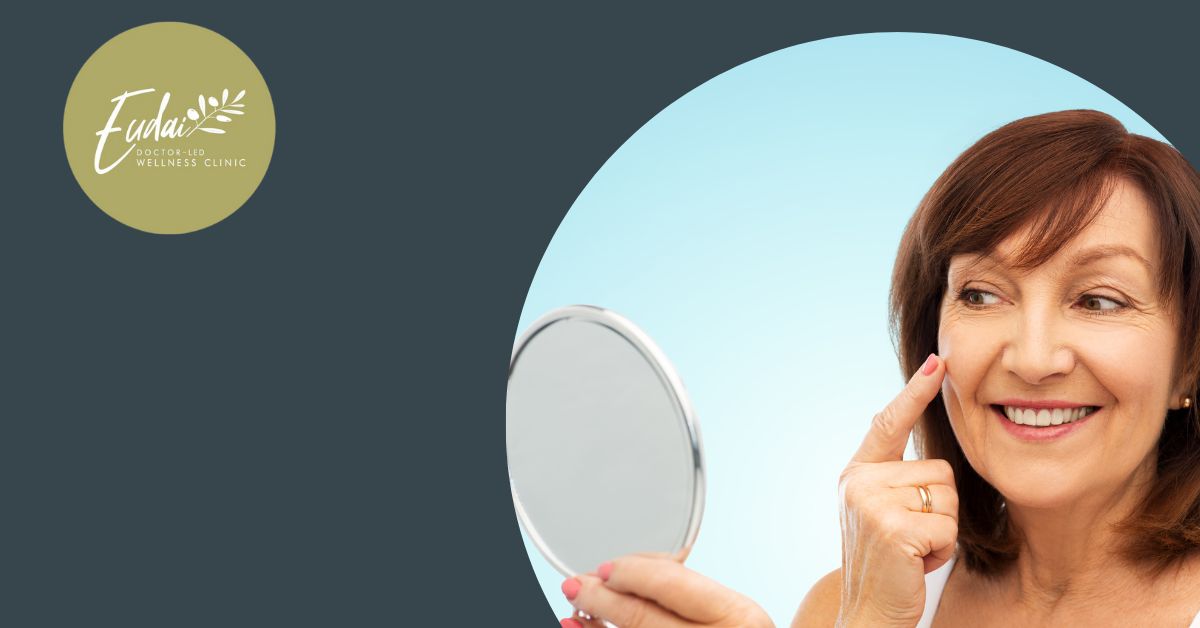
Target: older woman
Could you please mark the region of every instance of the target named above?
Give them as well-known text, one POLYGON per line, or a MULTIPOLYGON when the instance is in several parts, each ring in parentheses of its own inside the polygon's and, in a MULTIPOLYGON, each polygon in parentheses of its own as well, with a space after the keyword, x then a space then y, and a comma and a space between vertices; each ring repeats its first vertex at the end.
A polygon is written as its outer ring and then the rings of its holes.
MULTIPOLYGON (((1064 111, 1017 120, 985 136, 949 166, 922 201, 903 236, 893 276, 891 315, 907 387, 875 418, 861 446, 841 475, 843 566, 816 583, 797 611, 795 626, 1088 626, 1107 625, 1200 626, 1200 425, 1195 408, 1200 362, 1200 176, 1173 148, 1127 132, 1115 119, 1095 111, 1064 111), (904 461, 901 455, 911 432, 922 460, 904 461)), ((626 628, 641 626, 766 626, 772 623, 752 601, 664 557, 625 557, 563 584, 575 607, 626 628)), ((586 620, 564 620, 564 626, 588 625, 586 620)))

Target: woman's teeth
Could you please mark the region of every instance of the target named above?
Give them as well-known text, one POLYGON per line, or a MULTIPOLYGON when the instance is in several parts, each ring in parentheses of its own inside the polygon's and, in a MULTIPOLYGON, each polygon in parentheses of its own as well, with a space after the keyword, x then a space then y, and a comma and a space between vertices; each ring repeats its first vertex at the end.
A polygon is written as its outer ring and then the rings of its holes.
POLYGON ((1003 412, 1008 419, 1014 423, 1039 427, 1063 424, 1073 422, 1083 418, 1099 408, 1093 406, 1070 408, 1040 409, 1021 408, 1009 406, 1003 406, 1003 412))

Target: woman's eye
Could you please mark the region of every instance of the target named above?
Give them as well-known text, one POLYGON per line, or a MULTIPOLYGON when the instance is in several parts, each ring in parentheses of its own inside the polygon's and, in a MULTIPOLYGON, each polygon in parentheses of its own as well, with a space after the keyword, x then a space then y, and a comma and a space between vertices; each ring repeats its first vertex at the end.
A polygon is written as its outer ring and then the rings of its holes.
POLYGON ((978 306, 991 305, 998 302, 998 297, 986 291, 970 289, 964 289, 959 297, 971 306, 978 306))
POLYGON ((1124 307, 1124 304, 1114 299, 1097 295, 1084 295, 1079 302, 1084 305, 1084 309, 1099 312, 1116 310, 1124 307))

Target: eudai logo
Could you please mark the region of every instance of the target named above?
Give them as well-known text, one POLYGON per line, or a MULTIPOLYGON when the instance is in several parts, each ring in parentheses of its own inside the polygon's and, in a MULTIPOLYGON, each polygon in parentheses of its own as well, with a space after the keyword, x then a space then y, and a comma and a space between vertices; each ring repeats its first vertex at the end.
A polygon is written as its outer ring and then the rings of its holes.
POLYGON ((163 92, 156 117, 139 121, 132 117, 124 128, 125 151, 108 165, 102 165, 104 152, 109 136, 121 132, 123 128, 116 125, 124 104, 131 98, 145 94, 154 94, 157 90, 149 88, 124 93, 112 99, 115 104, 104 128, 96 133, 99 138, 95 152, 94 169, 97 174, 104 174, 116 167, 133 152, 138 167, 196 167, 201 164, 205 167, 247 167, 246 158, 217 158, 205 157, 205 149, 169 148, 138 148, 139 143, 186 138, 198 131, 211 134, 226 134, 225 129, 217 125, 234 121, 232 116, 244 116, 245 103, 241 102, 246 93, 243 88, 231 100, 228 88, 222 91, 220 101, 214 96, 198 95, 198 108, 188 108, 183 116, 163 118, 170 104, 171 92, 163 92))
POLYGON ((209 227, 234 213, 254 195, 265 175, 273 153, 275 134, 274 104, 263 75, 241 48, 208 28, 177 22, 158 22, 129 29, 108 40, 83 63, 68 93, 63 122, 63 137, 67 160, 84 193, 96 206, 121 223, 154 234, 182 234, 209 227))

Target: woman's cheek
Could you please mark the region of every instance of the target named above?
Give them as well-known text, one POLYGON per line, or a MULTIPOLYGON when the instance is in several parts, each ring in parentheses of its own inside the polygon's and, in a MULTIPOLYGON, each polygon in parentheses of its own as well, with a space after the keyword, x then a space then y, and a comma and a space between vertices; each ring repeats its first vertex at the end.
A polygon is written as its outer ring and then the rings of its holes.
POLYGON ((954 435, 970 461, 975 459, 976 436, 985 429, 974 403, 983 374, 987 371, 986 364, 978 364, 979 358, 971 350, 972 337, 978 338, 978 333, 973 334, 951 316, 943 316, 939 332, 938 349, 946 368, 946 374, 942 383, 941 394, 954 435))
POLYGON ((1169 378, 1169 365, 1173 361, 1165 358, 1171 354, 1170 348, 1156 338, 1133 334, 1110 334, 1104 337, 1092 338, 1078 347, 1079 359, 1099 382, 1120 400, 1130 396, 1130 392, 1153 390, 1169 378))
POLYGON ((960 385, 966 381, 960 376, 960 370, 964 370, 962 363, 964 358, 960 354, 959 326, 952 321, 943 316, 942 324, 939 328, 938 347, 938 353, 946 367, 946 373, 942 383, 942 396, 947 406, 947 411, 953 423, 961 417, 961 411, 962 399, 959 393, 964 392, 960 385))
POLYGON ((942 384, 941 395, 952 430, 959 441, 964 447, 968 444, 965 436, 970 432, 969 427, 964 424, 964 416, 962 398, 960 391, 951 375, 950 364, 947 360, 947 374, 942 384))
MULTIPOLYGON (((1081 366, 1098 390, 1110 403, 1114 402, 1122 415, 1143 420, 1129 422, 1130 429, 1141 427, 1151 433, 1165 416, 1166 408, 1162 401, 1171 402, 1168 398, 1173 381, 1173 370, 1176 351, 1173 331, 1164 324, 1150 325, 1130 325, 1081 336, 1075 347, 1077 352, 1077 369, 1081 366), (1147 417, 1155 420, 1146 421, 1147 417)), ((1156 431, 1151 436, 1158 437, 1156 431)))

